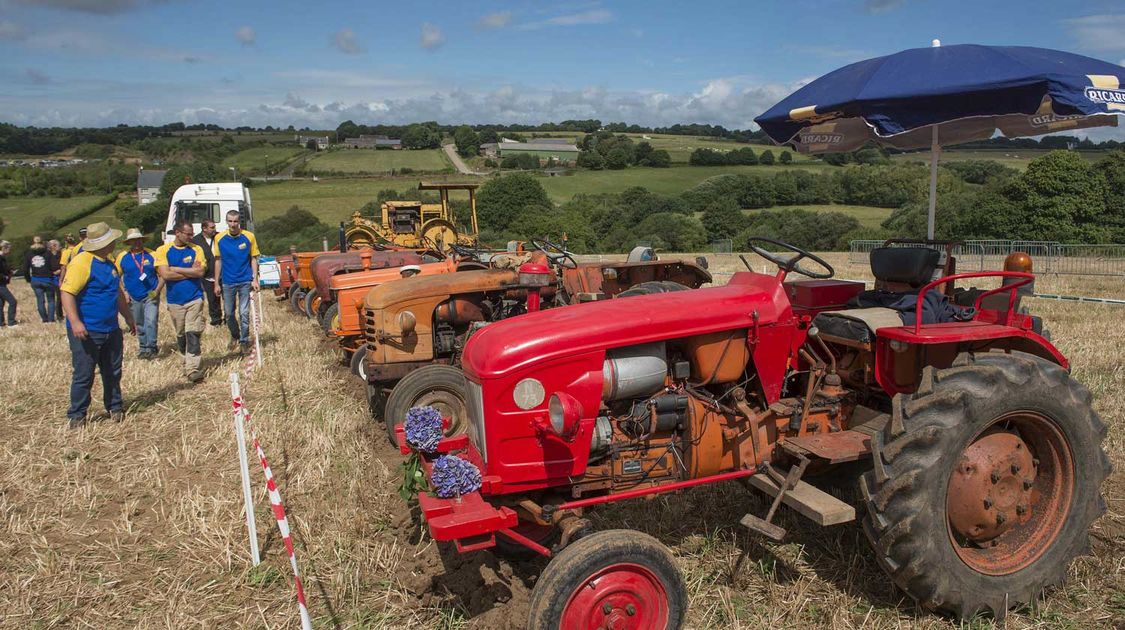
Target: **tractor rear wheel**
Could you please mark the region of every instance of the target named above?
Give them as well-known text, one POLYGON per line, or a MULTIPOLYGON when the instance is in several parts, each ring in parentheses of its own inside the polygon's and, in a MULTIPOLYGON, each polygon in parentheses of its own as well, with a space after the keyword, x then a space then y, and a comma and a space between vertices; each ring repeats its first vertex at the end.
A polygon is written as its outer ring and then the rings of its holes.
POLYGON ((1092 408, 1090 393, 1060 366, 1026 353, 961 354, 948 369, 925 368, 916 393, 895 396, 891 423, 873 438, 873 469, 860 480, 868 511, 863 525, 879 561, 898 586, 925 608, 968 619, 983 611, 1002 618, 1009 609, 1033 601, 1046 587, 1062 582, 1073 558, 1090 552, 1088 529, 1106 509, 1099 488, 1111 469, 1101 445, 1107 429, 1092 408))
POLYGON ((404 419, 407 411, 414 406, 434 406, 442 415, 450 417, 450 425, 445 434, 452 437, 466 432, 469 421, 466 399, 467 393, 467 380, 460 369, 446 365, 433 364, 424 366, 412 371, 396 384, 388 397, 384 417, 388 436, 392 443, 395 442, 394 425, 404 419))
POLYGON ((324 312, 320 319, 321 326, 326 336, 330 336, 334 330, 338 329, 339 321, 339 303, 332 303, 324 312))
POLYGON ((304 297, 304 291, 298 286, 290 295, 290 300, 289 298, 290 305, 294 312, 301 314, 304 297))
POLYGON ((303 299, 303 306, 302 311, 306 317, 311 318, 315 317, 318 295, 316 288, 314 287, 306 293, 303 299))
POLYGON ((527 627, 532 630, 587 628, 676 629, 681 627, 687 607, 687 595, 685 583, 668 549, 653 537, 633 530, 607 530, 589 535, 569 545, 552 560, 542 572, 533 590, 527 627))

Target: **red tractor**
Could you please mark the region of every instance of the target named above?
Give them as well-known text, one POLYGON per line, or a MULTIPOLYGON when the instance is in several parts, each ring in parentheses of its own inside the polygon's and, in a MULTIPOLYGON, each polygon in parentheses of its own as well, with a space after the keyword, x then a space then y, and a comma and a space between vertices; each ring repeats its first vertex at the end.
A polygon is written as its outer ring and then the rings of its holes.
POLYGON ((416 454, 435 492, 418 492, 420 511, 436 541, 454 541, 459 551, 517 547, 551 558, 533 590, 528 628, 678 628, 688 607, 685 585, 667 549, 652 537, 626 529, 591 533, 583 512, 598 505, 735 479, 772 497, 767 513, 745 515, 740 524, 775 541, 787 533, 773 521, 782 503, 823 526, 855 520, 855 508, 818 488, 816 482, 862 468, 858 482, 866 513, 860 515, 878 561, 900 588, 927 609, 965 618, 987 611, 998 616, 1037 597, 1043 589, 1064 579, 1071 559, 1089 551, 1088 528, 1105 509, 1099 487, 1111 468, 1100 444, 1107 430, 1091 406, 1090 392, 1070 377, 1067 359, 1040 333, 1041 321, 1020 308, 1021 289, 1034 280, 1031 270, 952 274, 953 258, 932 247, 878 249, 870 255, 877 291, 864 291, 863 283, 832 279, 832 267, 816 255, 785 243, 755 238, 750 248, 779 267, 776 275, 739 271, 726 286, 561 307, 491 324, 474 333, 462 352, 470 412, 468 434, 443 438, 425 453, 410 440, 411 421, 397 427, 401 450, 416 454), (997 289, 950 290, 956 281, 989 277, 1003 282, 997 289), (477 472, 456 474, 469 487, 444 485, 459 465, 477 472))

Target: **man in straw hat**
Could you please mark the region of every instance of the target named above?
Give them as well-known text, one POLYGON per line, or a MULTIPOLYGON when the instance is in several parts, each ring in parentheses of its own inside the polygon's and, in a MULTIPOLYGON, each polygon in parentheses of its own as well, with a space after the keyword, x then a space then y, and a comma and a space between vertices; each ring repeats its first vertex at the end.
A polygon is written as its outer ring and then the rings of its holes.
POLYGON ((117 267, 109 258, 116 242, 123 234, 102 222, 89 225, 87 238, 82 245, 83 251, 73 255, 61 287, 63 310, 66 315, 68 339, 72 355, 73 370, 68 417, 71 428, 78 428, 85 424, 87 411, 90 403, 95 369, 101 372, 104 406, 114 421, 121 421, 124 416, 120 382, 122 373, 123 337, 118 320, 118 313, 124 317, 131 334, 136 334, 136 324, 121 287, 117 267))
POLYGON ((200 280, 204 274, 204 253, 200 247, 191 242, 195 231, 191 222, 179 221, 174 227, 174 239, 158 248, 154 255, 156 270, 166 284, 166 304, 176 330, 178 346, 184 357, 185 374, 193 382, 199 382, 204 378, 201 369, 201 336, 205 326, 202 285, 200 280))
POLYGON ((130 308, 139 330, 139 359, 154 359, 157 355, 158 313, 160 293, 164 286, 164 281, 156 272, 154 254, 144 247, 144 236, 137 228, 130 228, 124 240, 130 248, 120 253, 115 261, 121 277, 123 288, 130 302, 130 308))

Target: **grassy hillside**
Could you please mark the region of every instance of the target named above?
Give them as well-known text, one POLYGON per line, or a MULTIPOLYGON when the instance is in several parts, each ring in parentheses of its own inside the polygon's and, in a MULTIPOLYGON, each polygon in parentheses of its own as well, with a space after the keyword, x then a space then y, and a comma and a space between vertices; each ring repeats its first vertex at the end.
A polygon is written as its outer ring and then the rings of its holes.
POLYGON ((261 173, 268 163, 270 170, 275 169, 306 150, 295 143, 291 146, 268 146, 246 149, 223 160, 222 165, 226 167, 234 166, 238 171, 240 179, 243 173, 254 172, 261 173))
POLYGON ((320 154, 308 161, 307 170, 311 172, 374 173, 388 173, 393 169, 411 168, 415 171, 439 171, 452 167, 441 149, 411 150, 339 149, 320 154))
MULTIPOLYGON (((825 205, 802 205, 792 206, 792 208, 798 208, 819 213, 838 212, 855 217, 864 228, 878 228, 884 220, 888 218, 894 210, 889 208, 836 204, 827 204, 825 205)), ((778 206, 762 210, 743 210, 743 213, 749 216, 755 213, 765 211, 785 211, 789 206, 778 206)))
MULTIPOLYGON (((251 193, 257 221, 283 213, 292 206, 298 205, 318 215, 325 222, 331 224, 347 219, 354 211, 375 198, 380 190, 390 188, 398 190, 415 188, 422 178, 408 177, 378 178, 334 179, 315 182, 308 180, 297 180, 253 187, 251 193)), ((480 179, 467 176, 461 177, 430 177, 426 181, 473 182, 482 183, 480 179)), ((455 199, 467 198, 467 194, 454 192, 451 197, 455 199)))
MULTIPOLYGON (((62 199, 45 197, 19 198, 0 199, 0 216, 6 225, 2 237, 9 238, 33 234, 44 218, 49 215, 60 218, 97 202, 103 196, 79 196, 62 199)), ((112 216, 113 206, 109 207, 98 212, 93 216, 99 216, 107 212, 112 216)), ((96 219, 89 218, 82 220, 87 224, 104 218, 96 219)))
MULTIPOLYGON (((1032 160, 1043 156, 1051 151, 1039 149, 960 149, 954 148, 941 150, 940 161, 990 160, 1018 170, 1025 170, 1032 160)), ((892 160, 909 161, 920 161, 929 163, 930 157, 930 151, 917 152, 892 156, 892 160)), ((1107 155, 1107 151, 1078 151, 1077 153, 1089 162, 1096 162, 1107 155)))

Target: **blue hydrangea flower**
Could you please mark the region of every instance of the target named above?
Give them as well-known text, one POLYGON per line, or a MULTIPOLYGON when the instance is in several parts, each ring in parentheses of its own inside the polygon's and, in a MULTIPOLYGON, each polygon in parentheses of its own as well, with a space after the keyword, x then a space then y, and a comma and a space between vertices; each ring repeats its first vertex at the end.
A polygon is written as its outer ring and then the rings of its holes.
POLYGON ((443 455, 435 460, 432 468, 431 483, 436 495, 441 498, 452 498, 475 492, 480 489, 482 481, 480 471, 473 463, 455 456, 443 455))
POLYGON ((404 428, 407 444, 416 450, 427 453, 431 453, 435 451, 439 442, 443 436, 442 418, 440 412, 431 406, 420 406, 408 409, 404 422, 404 428))

